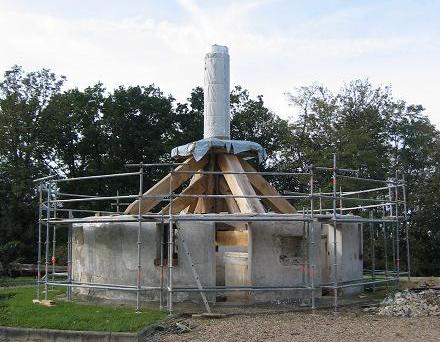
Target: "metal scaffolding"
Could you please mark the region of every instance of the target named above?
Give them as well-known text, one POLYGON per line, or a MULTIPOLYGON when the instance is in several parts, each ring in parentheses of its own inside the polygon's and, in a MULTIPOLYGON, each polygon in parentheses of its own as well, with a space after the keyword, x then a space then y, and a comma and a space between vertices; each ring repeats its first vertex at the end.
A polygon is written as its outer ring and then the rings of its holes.
MULTIPOLYGON (((338 168, 335 154, 332 167, 310 166, 306 172, 250 172, 182 171, 176 170, 177 163, 159 164, 131 164, 126 166, 140 168, 135 172, 131 172, 61 179, 51 176, 35 180, 38 184, 39 196, 38 225, 37 298, 41 297, 41 286, 44 286, 44 295, 47 300, 49 286, 66 286, 68 300, 72 300, 72 288, 85 288, 136 292, 136 312, 142 309, 140 294, 146 291, 159 291, 159 308, 164 309, 164 297, 167 310, 173 312, 173 294, 180 292, 197 292, 201 294, 206 311, 211 310, 205 293, 220 293, 236 291, 287 291, 296 290, 310 292, 310 308, 316 309, 316 295, 325 290, 333 292, 333 310, 338 310, 341 289, 352 287, 370 287, 374 290, 383 285, 398 284, 400 276, 405 274, 410 278, 410 249, 408 232, 406 196, 406 184, 404 178, 398 179, 397 172, 392 179, 383 180, 358 177, 358 170, 338 168), (303 222, 303 234, 307 247, 307 257, 303 259, 303 284, 294 286, 202 286, 196 269, 192 267, 195 287, 176 287, 173 281, 173 255, 176 229, 179 232, 179 221, 230 222, 260 222, 265 221, 288 222, 303 222), (136 283, 131 285, 91 283, 77 281, 73 276, 72 267, 73 223, 101 223, 105 222, 123 223, 128 222, 137 222, 137 254, 136 283), (280 196, 248 195, 193 195, 181 193, 174 193, 171 183, 172 176, 181 173, 216 175, 235 174, 255 174, 277 177, 307 177, 308 190, 303 192, 285 192, 280 196), (221 198, 281 198, 300 201, 304 208, 298 214, 257 213, 247 214, 194 214, 172 213, 173 200, 180 197, 221 198), (363 226, 367 224, 370 243, 370 267, 361 279, 349 281, 339 281, 338 244, 337 226, 343 223, 358 223, 363 237, 363 226), (143 286, 142 281, 142 224, 154 221, 168 229, 166 242, 162 233, 160 244, 160 282, 155 286, 143 286), (115 178, 116 177, 139 177, 139 190, 137 194, 127 195, 103 196, 65 193, 58 190, 59 183, 115 178), (319 222, 333 225, 333 280, 329 283, 317 284, 315 277, 317 267, 315 258, 311 261, 309 251, 321 242, 314 240, 316 226, 312 223, 319 222), (151 167, 168 167, 171 175, 168 194, 144 195, 144 179, 145 169, 151 167), (122 200, 136 200, 140 202, 145 199, 154 199, 169 203, 168 213, 154 213, 142 214, 140 204, 137 215, 120 215, 120 207, 128 204, 122 200), (67 278, 62 280, 55 280, 56 240, 57 227, 67 226, 67 278), (69 208, 71 204, 96 202, 104 201, 109 203, 108 208, 116 207, 116 211, 105 211, 69 208), (378 187, 344 192, 339 182, 344 180, 373 184, 378 187), (321 192, 322 185, 316 182, 318 173, 331 174, 332 192, 321 192), (405 232, 406 249, 406 272, 401 272, 400 259, 400 230, 405 232), (376 269, 376 250, 380 236, 383 242, 382 251, 384 270, 376 269), (393 266, 389 267, 388 249, 391 242, 393 266), (78 216, 91 214, 111 216, 90 218, 78 216), (359 216, 343 214, 343 212, 362 212, 359 216), (163 244, 168 244, 168 257, 164 255, 163 244), (346 202, 360 205, 344 207, 346 202), (52 257, 50 257, 51 235, 52 239, 52 257), (329 208, 322 207, 327 203, 332 203, 329 208), (42 257, 44 240, 44 264, 42 257)), ((191 252, 182 237, 184 253, 192 265, 191 252)))

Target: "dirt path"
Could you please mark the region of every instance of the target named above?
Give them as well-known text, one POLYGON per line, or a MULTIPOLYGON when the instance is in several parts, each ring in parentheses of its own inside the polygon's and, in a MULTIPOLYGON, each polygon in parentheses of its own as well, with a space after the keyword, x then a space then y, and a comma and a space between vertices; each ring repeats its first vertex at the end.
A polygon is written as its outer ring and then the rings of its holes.
POLYGON ((254 315, 250 316, 243 315, 231 316, 221 319, 199 320, 191 320, 191 323, 197 325, 191 332, 164 336, 157 339, 157 341, 235 341, 278 341, 353 341, 357 342, 370 341, 440 341, 440 317, 420 318, 390 318, 352 311, 340 312, 336 317, 332 312, 320 311, 315 313, 305 312, 254 315))

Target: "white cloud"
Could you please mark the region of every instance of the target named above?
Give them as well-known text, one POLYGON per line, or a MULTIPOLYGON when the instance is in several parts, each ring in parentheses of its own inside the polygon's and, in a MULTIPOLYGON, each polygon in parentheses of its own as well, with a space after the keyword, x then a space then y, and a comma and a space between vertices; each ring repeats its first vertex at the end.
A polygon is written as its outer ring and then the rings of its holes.
POLYGON ((266 1, 257 1, 234 4, 222 9, 215 7, 209 9, 203 8, 192 0, 179 0, 179 5, 188 13, 189 21, 177 23, 161 20, 139 14, 136 18, 115 19, 103 18, 87 19, 71 17, 57 17, 29 12, 0 5, 0 30, 3 34, 1 39, 0 70, 5 70, 14 64, 20 64, 29 70, 45 67, 66 75, 69 81, 68 86, 84 87, 100 80, 109 88, 120 85, 157 83, 166 93, 171 93, 183 102, 192 88, 203 83, 203 55, 212 43, 229 45, 231 55, 231 84, 240 84, 251 91, 253 95, 263 94, 268 105, 284 117, 294 114, 284 99, 283 93, 296 87, 318 81, 335 89, 353 78, 368 77, 379 83, 391 83, 397 95, 412 101, 424 104, 432 113, 435 109, 439 116, 431 116, 436 123, 440 125, 440 108, 435 102, 434 90, 440 75, 433 57, 420 60, 423 51, 428 46, 437 54, 439 49, 432 37, 405 36, 393 35, 337 38, 311 34, 307 36, 308 27, 320 27, 346 19, 349 14, 343 13, 317 20, 300 27, 292 34, 287 31, 283 33, 264 34, 249 31, 247 24, 266 1), (417 56, 414 51, 421 51, 417 56))

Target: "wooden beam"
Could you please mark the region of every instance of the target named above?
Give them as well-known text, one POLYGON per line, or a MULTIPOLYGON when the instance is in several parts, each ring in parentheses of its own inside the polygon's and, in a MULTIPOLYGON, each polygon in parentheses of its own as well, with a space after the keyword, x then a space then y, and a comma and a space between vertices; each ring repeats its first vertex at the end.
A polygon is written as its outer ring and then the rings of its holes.
MULTIPOLYGON (((211 197, 200 197, 200 203, 198 206, 197 212, 202 213, 211 213, 215 212, 216 199, 211 197)), ((207 175, 204 175, 208 178, 206 190, 206 194, 209 195, 215 194, 215 176, 211 174, 207 175)), ((209 161, 207 171, 215 171, 215 154, 210 152, 209 157, 209 161)))
MULTIPOLYGON (((195 198, 195 201, 191 203, 188 207, 183 210, 182 209, 182 213, 194 213, 194 211, 196 207, 199 200, 199 198, 195 198)), ((194 183, 197 179, 201 178, 202 175, 200 174, 194 174, 191 179, 190 184, 190 185, 194 183)))
MULTIPOLYGON (((235 199, 231 197, 226 197, 225 200, 228 211, 228 212, 233 214, 236 213, 240 213, 240 209, 235 199)), ((224 177, 222 176, 220 177, 219 178, 219 193, 222 195, 232 195, 232 193, 229 188, 224 177)))
MULTIPOLYGON (((157 198, 146 198, 141 200, 141 213, 146 213, 160 203, 161 199, 169 194, 171 182, 171 191, 173 191, 193 175, 190 173, 170 173, 143 194, 145 196, 160 196, 157 198)), ((193 157, 189 157, 183 164, 178 166, 174 171, 196 171, 202 169, 207 164, 207 159, 204 158, 196 162, 193 157)), ((138 200, 136 200, 128 206, 124 213, 127 214, 138 214, 139 207, 138 200)))
MULTIPOLYGON (((256 190, 262 195, 267 196, 280 196, 279 192, 260 174, 247 174, 248 178, 251 183, 256 190)), ((297 213, 296 209, 284 198, 266 198, 262 200, 274 211, 279 213, 288 214, 297 213)), ((240 162, 243 168, 247 172, 257 172, 247 161, 240 159, 240 162)))
POLYGON ((220 246, 248 246, 248 232, 246 231, 217 231, 216 234, 216 244, 220 246))
MULTIPOLYGON (((240 213, 240 209, 235 199, 231 197, 225 197, 224 199, 228 212, 232 214, 236 213, 240 213)), ((223 176, 219 176, 218 180, 218 184, 219 194, 226 195, 232 195, 232 192, 231 192, 225 179, 223 176)), ((233 226, 238 230, 247 230, 248 226, 247 227, 247 223, 239 222, 232 222, 229 224, 233 226)))
MULTIPOLYGON (((237 156, 230 154, 219 154, 217 159, 220 168, 222 172, 225 172, 224 177, 233 195, 238 196, 256 196, 256 194, 246 175, 240 174, 225 174, 228 172, 244 172, 243 168, 237 156)), ((263 213, 265 212, 264 208, 259 199, 255 198, 249 198, 237 197, 235 199, 239 208, 241 213, 263 213)))
MULTIPOLYGON (((181 195, 197 195, 201 194, 205 192, 208 181, 208 177, 204 175, 196 175, 202 177, 194 177, 195 181, 190 183, 190 185, 181 192, 181 195)), ((196 197, 176 197, 172 202, 172 207, 171 209, 173 214, 179 213, 183 210, 191 205, 192 203, 197 201, 199 199, 196 197)), ((161 211, 164 215, 169 213, 170 204, 166 205, 161 211)))
POLYGON ((181 212, 183 213, 194 213, 199 200, 200 199, 196 198, 195 201, 194 201, 186 208, 181 212))

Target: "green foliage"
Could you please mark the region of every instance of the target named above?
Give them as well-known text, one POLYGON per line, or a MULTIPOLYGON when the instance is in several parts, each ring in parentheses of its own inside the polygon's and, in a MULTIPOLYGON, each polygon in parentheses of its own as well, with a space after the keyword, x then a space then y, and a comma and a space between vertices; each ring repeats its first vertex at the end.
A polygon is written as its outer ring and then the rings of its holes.
MULTIPOLYGON (((299 119, 292 125, 294 144, 281 159, 284 167, 294 167, 305 168, 310 164, 330 166, 332 153, 338 153, 338 167, 344 168, 359 169, 360 176, 382 179, 393 178, 397 172, 399 177, 405 174, 407 185, 408 214, 410 218, 410 238, 412 242, 412 251, 413 273, 419 275, 429 275, 440 274, 438 264, 428 262, 439 258, 440 230, 440 219, 438 215, 438 179, 440 172, 440 134, 423 113, 423 106, 409 105, 403 101, 393 99, 390 88, 373 88, 369 82, 357 80, 348 84, 335 96, 326 88, 316 85, 300 88, 295 94, 289 94, 290 102, 300 109, 299 119)), ((356 190, 353 182, 343 181, 344 191, 356 190)), ((329 191, 331 186, 329 181, 323 188, 323 191, 329 191)), ((406 250, 402 249, 401 254, 405 263, 406 250)), ((345 206, 357 204, 346 201, 345 206)), ((317 177, 321 184, 327 183, 317 177)))
MULTIPOLYGON (((166 314, 158 310, 148 309, 144 309, 139 313, 135 313, 133 309, 128 307, 121 307, 99 306, 60 301, 56 301, 56 305, 52 307, 48 307, 35 304, 31 301, 35 298, 35 287, 0 289, 0 326, 22 327, 88 331, 136 332, 145 327, 161 319, 165 318, 166 314)), ((56 295, 61 295, 63 292, 59 290, 53 290, 49 292, 49 299, 56 299, 56 295)))
POLYGON ((44 135, 45 125, 43 113, 51 99, 54 95, 59 94, 65 78, 57 76, 46 69, 37 72, 25 73, 19 66, 14 66, 11 70, 7 71, 3 80, 0 84, 0 222, 0 259, 5 265, 12 260, 17 260, 33 253, 36 227, 35 221, 36 201, 36 193, 32 180, 48 173, 51 167, 47 161, 48 155, 45 150, 44 135))
POLYGON ((280 118, 272 112, 264 105, 263 96, 258 96, 256 100, 250 98, 249 92, 238 86, 233 89, 231 96, 231 113, 232 117, 231 126, 231 138, 237 140, 245 140, 257 142, 265 148, 270 159, 276 158, 276 154, 279 150, 280 146, 284 145, 286 137, 287 139, 290 132, 286 121, 280 118))

